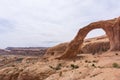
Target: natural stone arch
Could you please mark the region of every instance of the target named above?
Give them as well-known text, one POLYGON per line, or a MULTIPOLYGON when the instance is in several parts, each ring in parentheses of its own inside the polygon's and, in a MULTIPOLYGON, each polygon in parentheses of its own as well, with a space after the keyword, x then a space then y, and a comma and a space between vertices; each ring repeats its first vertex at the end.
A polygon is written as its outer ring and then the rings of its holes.
POLYGON ((79 52, 81 49, 81 47, 83 43, 84 39, 86 36, 91 30, 100 28, 103 29, 106 33, 106 34, 108 37, 110 41, 110 50, 120 50, 120 17, 118 18, 113 19, 109 20, 103 21, 94 22, 80 29, 78 33, 74 39, 70 42, 65 52, 64 51, 64 55, 63 55, 59 58, 63 58, 61 59, 66 58, 72 58, 76 57, 77 53, 79 53, 79 52))

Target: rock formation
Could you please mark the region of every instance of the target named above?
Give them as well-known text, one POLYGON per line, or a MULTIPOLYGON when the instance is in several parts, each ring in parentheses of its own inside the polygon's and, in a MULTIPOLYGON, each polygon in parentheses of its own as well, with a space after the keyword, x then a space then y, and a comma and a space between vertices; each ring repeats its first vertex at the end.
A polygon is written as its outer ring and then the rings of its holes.
POLYGON ((41 55, 45 54, 46 50, 47 52, 48 47, 8 47, 4 50, 8 50, 9 52, 9 54, 17 55, 21 55, 32 56, 43 56, 41 55))
POLYGON ((80 29, 78 33, 74 39, 70 42, 65 52, 64 51, 64 55, 61 56, 60 59, 68 58, 70 59, 76 57, 79 52, 81 51, 81 47, 84 41, 84 39, 86 36, 91 30, 100 28, 104 30, 105 31, 107 36, 108 36, 110 43, 110 51, 120 51, 120 17, 117 18, 109 20, 94 22, 80 29))
POLYGON ((8 50, 0 49, 0 55, 8 55, 9 53, 9 51, 8 50))
MULTIPOLYGON (((110 43, 108 37, 105 35, 101 35, 103 36, 99 36, 92 38, 85 39, 81 48, 81 52, 78 53, 80 54, 99 54, 106 51, 110 49, 110 43)), ((69 42, 64 42, 66 43, 62 43, 52 47, 48 48, 44 56, 45 57, 59 57, 63 55, 66 50, 68 46, 69 42)))
POLYGON ((47 49, 47 50, 44 56, 46 57, 50 57, 53 56, 58 57, 62 55, 63 55, 63 54, 65 51, 69 43, 65 42, 66 43, 62 43, 47 49))

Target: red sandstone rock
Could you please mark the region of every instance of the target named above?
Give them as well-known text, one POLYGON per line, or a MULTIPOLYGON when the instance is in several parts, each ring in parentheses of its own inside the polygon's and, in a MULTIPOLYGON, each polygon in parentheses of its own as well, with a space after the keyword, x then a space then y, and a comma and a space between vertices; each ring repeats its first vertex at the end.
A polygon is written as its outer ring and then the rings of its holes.
POLYGON ((74 39, 70 42, 65 52, 64 51, 64 55, 59 58, 63 58, 61 59, 66 58, 71 58, 69 59, 76 57, 77 53, 79 53, 81 49, 81 47, 83 43, 84 39, 89 32, 94 29, 100 28, 104 30, 105 31, 107 36, 108 36, 110 43, 110 50, 113 51, 120 51, 120 17, 117 18, 109 20, 94 22, 80 29, 78 33, 74 39))

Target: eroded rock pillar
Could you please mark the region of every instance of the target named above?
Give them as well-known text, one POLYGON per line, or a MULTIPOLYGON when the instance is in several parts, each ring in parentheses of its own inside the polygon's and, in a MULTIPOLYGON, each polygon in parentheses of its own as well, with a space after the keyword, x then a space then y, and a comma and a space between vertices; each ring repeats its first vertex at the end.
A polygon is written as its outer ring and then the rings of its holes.
POLYGON ((120 51, 120 16, 115 22, 112 27, 112 31, 110 31, 111 35, 110 37, 111 37, 110 43, 111 42, 110 48, 111 46, 110 50, 113 51, 120 51))

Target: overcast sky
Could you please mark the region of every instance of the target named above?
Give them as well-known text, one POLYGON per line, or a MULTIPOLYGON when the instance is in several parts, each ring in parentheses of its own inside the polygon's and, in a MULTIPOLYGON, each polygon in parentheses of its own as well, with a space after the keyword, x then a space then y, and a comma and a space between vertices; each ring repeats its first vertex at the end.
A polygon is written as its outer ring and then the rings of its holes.
MULTIPOLYGON (((4 48, 10 46, 18 46, 22 47, 26 46, 27 47, 32 46, 30 47, 47 46, 52 46, 62 42, 64 42, 72 40, 78 31, 79 29, 92 22, 96 21, 109 19, 114 18, 120 16, 120 0, 0 0, 0 48, 4 48)), ((88 34, 88 37, 91 37, 104 34, 105 33, 101 30, 94 30, 88 34)))

